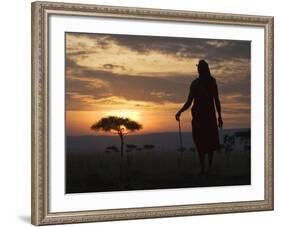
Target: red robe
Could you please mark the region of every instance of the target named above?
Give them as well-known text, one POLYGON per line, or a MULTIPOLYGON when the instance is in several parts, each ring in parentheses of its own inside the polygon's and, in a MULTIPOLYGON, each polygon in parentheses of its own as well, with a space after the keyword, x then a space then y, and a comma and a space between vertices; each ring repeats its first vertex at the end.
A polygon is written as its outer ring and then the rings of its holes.
POLYGON ((219 149, 220 147, 219 137, 215 106, 214 101, 214 97, 218 91, 216 81, 213 77, 210 77, 202 79, 200 78, 195 79, 192 83, 190 89, 190 94, 193 98, 192 115, 192 134, 194 142, 197 148, 198 152, 208 153, 219 149))

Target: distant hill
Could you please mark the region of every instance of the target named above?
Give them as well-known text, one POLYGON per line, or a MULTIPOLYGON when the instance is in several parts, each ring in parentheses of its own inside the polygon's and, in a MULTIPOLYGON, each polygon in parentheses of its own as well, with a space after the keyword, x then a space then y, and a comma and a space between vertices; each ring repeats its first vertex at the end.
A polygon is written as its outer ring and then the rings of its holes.
MULTIPOLYGON (((97 151, 102 151, 108 146, 115 146, 119 147, 120 144, 120 140, 118 136, 111 136, 91 135, 86 136, 66 136, 66 147, 67 151, 80 151, 78 152, 85 151, 83 152, 96 150, 97 151)), ((125 144, 134 144, 141 147, 146 144, 153 144, 157 150, 168 151, 172 149, 178 149, 180 145, 179 144, 179 136, 178 132, 166 132, 162 133, 154 133, 139 135, 127 135, 125 138, 125 144)), ((194 147, 191 132, 183 132, 182 135, 183 139, 183 143, 186 148, 194 147)), ((232 134, 239 131, 244 131, 250 129, 224 129, 220 135, 221 144, 224 134, 232 134)))

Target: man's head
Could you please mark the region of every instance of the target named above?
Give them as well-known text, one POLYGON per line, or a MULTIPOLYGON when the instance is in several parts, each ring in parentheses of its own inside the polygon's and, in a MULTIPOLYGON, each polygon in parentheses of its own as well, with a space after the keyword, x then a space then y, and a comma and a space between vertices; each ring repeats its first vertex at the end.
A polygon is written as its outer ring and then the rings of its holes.
POLYGON ((199 75, 204 77, 207 76, 211 76, 208 63, 204 60, 199 60, 199 62, 197 66, 197 68, 199 75))

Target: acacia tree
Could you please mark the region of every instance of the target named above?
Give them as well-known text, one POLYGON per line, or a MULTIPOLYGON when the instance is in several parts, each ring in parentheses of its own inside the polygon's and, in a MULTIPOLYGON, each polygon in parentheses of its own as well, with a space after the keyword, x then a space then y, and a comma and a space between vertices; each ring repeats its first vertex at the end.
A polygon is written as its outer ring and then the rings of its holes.
POLYGON ((126 118, 115 116, 109 116, 107 117, 101 118, 100 120, 91 126, 92 131, 93 130, 100 130, 111 133, 119 135, 121 142, 120 146, 121 160, 123 156, 124 144, 124 135, 134 132, 138 130, 142 129, 142 125, 135 121, 128 118, 126 118))

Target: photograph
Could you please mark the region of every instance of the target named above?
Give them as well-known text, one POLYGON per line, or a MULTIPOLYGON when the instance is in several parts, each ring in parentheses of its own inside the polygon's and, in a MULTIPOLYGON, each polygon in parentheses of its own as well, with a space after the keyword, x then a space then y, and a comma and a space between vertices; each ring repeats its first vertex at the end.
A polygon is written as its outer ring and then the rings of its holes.
POLYGON ((221 187, 251 184, 251 40, 207 39, 192 37, 143 36, 137 35, 72 32, 65 31, 65 193, 79 193, 182 188, 211 187, 221 187))

